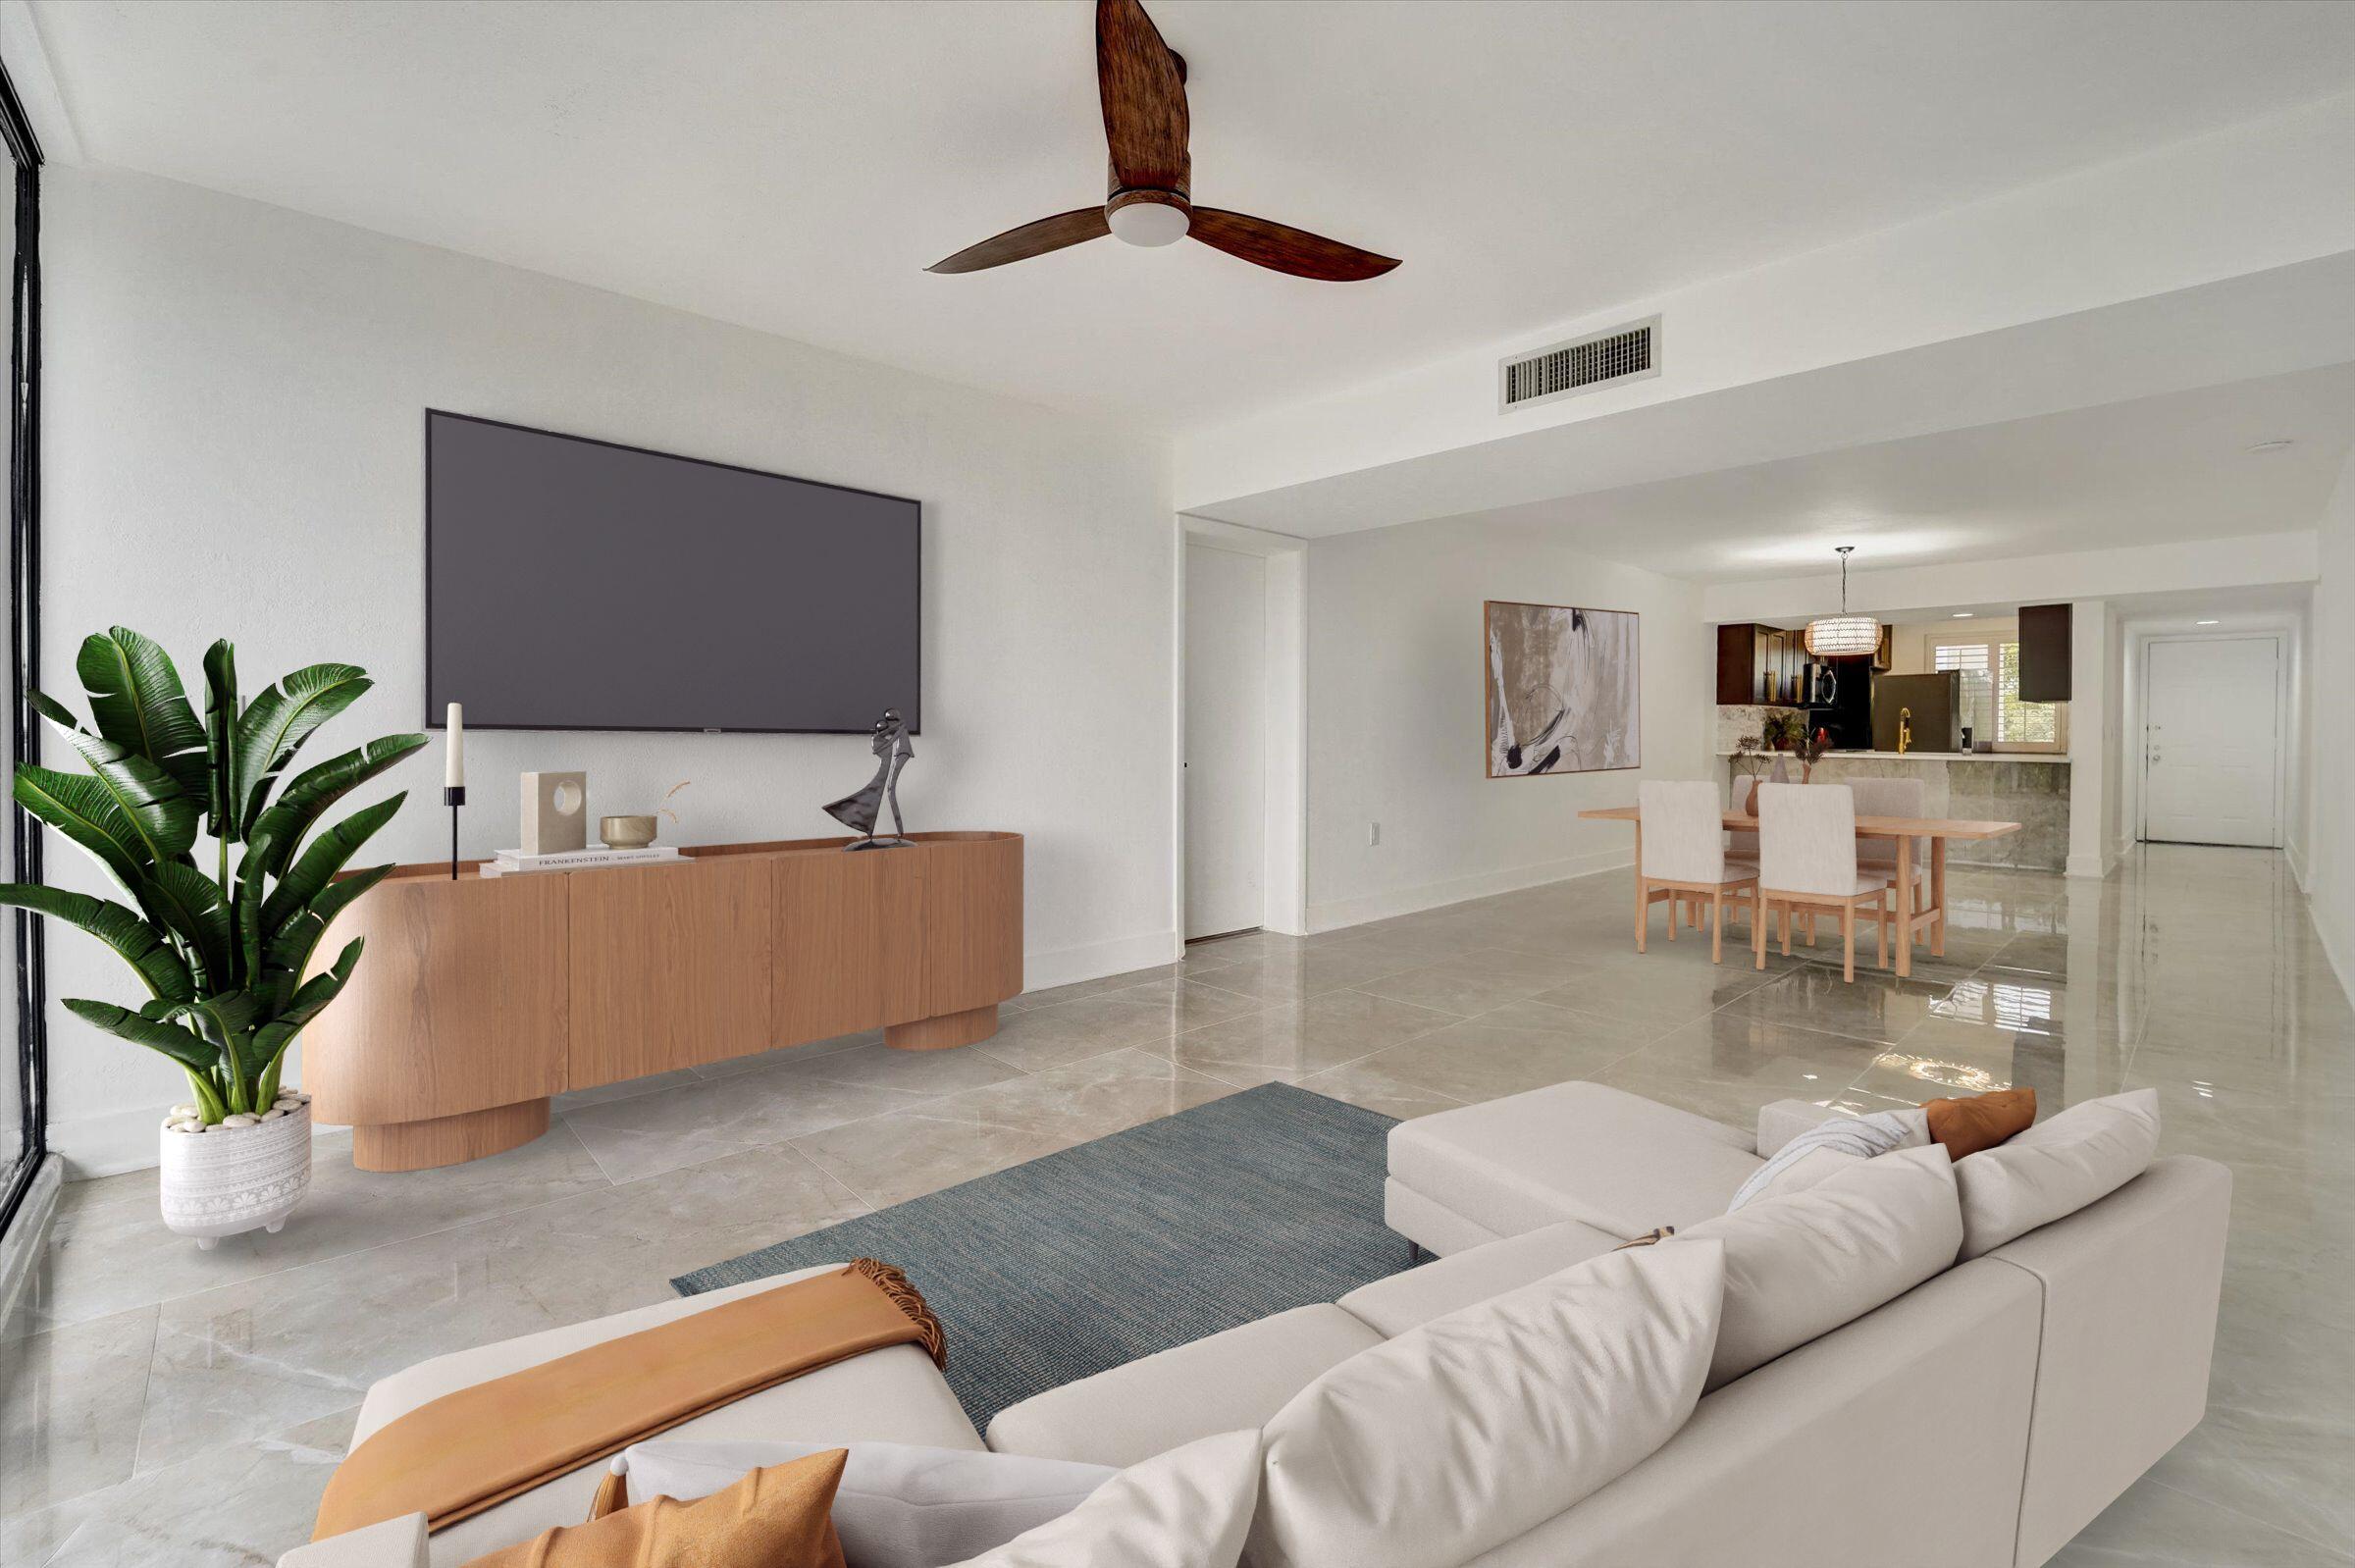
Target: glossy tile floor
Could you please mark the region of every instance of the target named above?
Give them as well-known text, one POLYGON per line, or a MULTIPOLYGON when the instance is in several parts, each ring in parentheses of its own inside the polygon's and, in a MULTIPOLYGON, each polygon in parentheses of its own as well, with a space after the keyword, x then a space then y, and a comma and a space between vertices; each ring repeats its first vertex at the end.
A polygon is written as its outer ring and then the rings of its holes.
POLYGON ((1714 967, 1691 931, 1671 945, 1655 910, 1649 955, 1633 953, 1625 873, 1610 873, 1304 940, 1249 935, 1195 947, 1182 965, 1022 997, 992 1040, 963 1051, 911 1056, 854 1037, 568 1098, 550 1134, 496 1160, 405 1176, 355 1174, 338 1137, 320 1141, 314 1193, 282 1235, 243 1237, 203 1254, 157 1224, 152 1173, 69 1185, 38 1277, 0 1349, 0 1563, 187 1568, 265 1563, 301 1539, 369 1382, 425 1356, 666 1298, 672 1275, 1268 1080, 1292 1081, 1402 1117, 1586 1076, 1739 1124, 1785 1095, 1872 1106, 2019 1082, 2048 1109, 2134 1084, 2161 1090, 2167 1151, 2207 1153, 2235 1169, 2235 1209, 2210 1414, 2204 1426, 2056 1560, 2067 1564, 2350 1565, 2355 1538, 2355 1021, 2276 854, 2166 847, 2141 854, 2106 885, 2021 872, 1958 872, 1949 952, 1903 982, 1867 972, 1844 986, 1831 943, 1754 971, 1744 950, 1714 967))

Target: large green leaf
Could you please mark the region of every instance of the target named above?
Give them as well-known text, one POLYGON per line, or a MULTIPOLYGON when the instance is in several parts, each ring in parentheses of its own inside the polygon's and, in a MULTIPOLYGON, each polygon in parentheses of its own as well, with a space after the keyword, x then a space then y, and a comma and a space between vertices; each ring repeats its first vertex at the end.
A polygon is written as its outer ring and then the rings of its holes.
POLYGON ((385 771, 427 744, 422 733, 384 737, 311 767, 289 780, 252 825, 249 837, 258 853, 265 834, 272 840, 262 865, 274 876, 281 873, 317 818, 348 792, 385 771))
POLYGON ((303 907, 291 914, 280 928, 270 934, 265 961, 268 970, 285 972, 299 978, 317 945, 338 915, 395 869, 391 863, 359 871, 334 880, 303 907))
POLYGON ((363 843, 398 810, 406 792, 361 810, 321 833, 278 881, 263 904, 260 918, 263 929, 276 932, 290 915, 316 899, 363 843))
POLYGON ((175 665, 160 646, 128 628, 117 627, 104 634, 94 634, 83 642, 75 667, 89 697, 98 732, 108 740, 155 763, 180 783, 183 792, 201 799, 206 789, 208 765, 204 733, 186 698, 175 665))
POLYGON ((43 885, 0 883, 0 905, 15 905, 66 922, 103 941, 136 970, 155 997, 176 1002, 191 1000, 194 995, 188 968, 165 939, 135 912, 113 902, 43 885))
POLYGON ((282 769, 311 733, 369 690, 372 684, 359 667, 341 664, 319 664, 293 672, 256 698, 237 720, 234 794, 238 804, 240 829, 249 835, 282 769))
POLYGON ((147 858, 160 862, 184 856, 195 841, 200 813, 196 800, 183 792, 179 782, 154 761, 114 742, 77 729, 67 735, 100 785, 107 791, 146 847, 147 858))
POLYGON ((182 942, 196 965, 195 982, 198 995, 234 986, 233 941, 228 907, 218 883, 190 864, 166 862, 152 868, 142 889, 142 902, 182 942))
POLYGON ((258 1068, 260 1082, 274 1086, 280 1060, 301 1029, 340 993, 352 973, 364 948, 364 939, 356 938, 344 948, 334 965, 302 985, 277 1018, 254 1032, 249 1057, 258 1068))
POLYGON ((203 657, 208 699, 205 717, 208 758, 206 799, 210 830, 223 841, 236 839, 240 814, 236 804, 235 787, 236 753, 239 708, 233 644, 225 639, 214 643, 203 657))
POLYGON ((146 858, 144 841, 105 787, 94 779, 21 762, 16 772, 13 789, 14 799, 28 811, 83 848, 128 891, 142 899, 146 858))
POLYGON ((221 1054, 197 1034, 182 1026, 144 1017, 114 1004, 83 999, 66 999, 65 1006, 77 1016, 110 1033, 161 1053, 194 1072, 208 1072, 218 1064, 221 1054))

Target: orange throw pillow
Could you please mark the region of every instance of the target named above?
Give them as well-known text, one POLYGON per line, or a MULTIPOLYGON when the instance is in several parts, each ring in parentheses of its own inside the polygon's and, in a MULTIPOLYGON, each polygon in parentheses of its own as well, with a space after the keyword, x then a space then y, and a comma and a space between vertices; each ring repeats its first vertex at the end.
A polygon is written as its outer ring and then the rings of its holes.
POLYGON ((2032 1125, 2036 1112, 2035 1091, 2030 1087, 2015 1087, 1974 1097, 1945 1098, 1924 1102, 1930 1139, 1948 1149, 1950 1160, 1959 1161, 1966 1156, 1995 1146, 2032 1125))
POLYGON ((755 1470, 723 1490, 686 1504, 664 1495, 606 1515, 582 1526, 552 1529, 532 1540, 472 1560, 465 1568, 846 1568, 830 1511, 847 1460, 847 1449, 835 1449, 782 1465, 755 1470))

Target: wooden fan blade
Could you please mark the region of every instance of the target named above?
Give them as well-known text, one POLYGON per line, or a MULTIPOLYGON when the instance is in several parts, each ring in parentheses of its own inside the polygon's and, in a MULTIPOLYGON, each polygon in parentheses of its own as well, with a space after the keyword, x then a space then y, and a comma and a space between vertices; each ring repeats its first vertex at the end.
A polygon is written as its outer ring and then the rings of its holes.
POLYGON ((1182 76, 1176 58, 1137 0, 1097 0, 1097 41, 1100 98, 1111 163, 1121 186, 1187 192, 1190 170, 1188 154, 1189 122, 1182 76))
POLYGON ((1104 208, 1097 206, 1071 211, 1012 229, 967 248, 925 269, 937 274, 958 274, 982 270, 1044 254, 1108 235, 1110 231, 1104 208))
POLYGON ((1238 258, 1273 270, 1319 281, 1362 281, 1383 275, 1399 265, 1399 261, 1278 223, 1217 208, 1193 207, 1190 236, 1238 258))

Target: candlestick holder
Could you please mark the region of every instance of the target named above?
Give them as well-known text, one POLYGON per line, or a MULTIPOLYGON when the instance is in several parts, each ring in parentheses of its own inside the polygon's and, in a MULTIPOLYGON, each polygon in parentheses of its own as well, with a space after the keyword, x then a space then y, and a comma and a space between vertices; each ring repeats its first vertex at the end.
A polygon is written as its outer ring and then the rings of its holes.
POLYGON ((464 786, 445 786, 443 794, 451 813, 450 865, 450 879, 458 879, 459 845, 459 809, 465 804, 466 792, 464 786))

